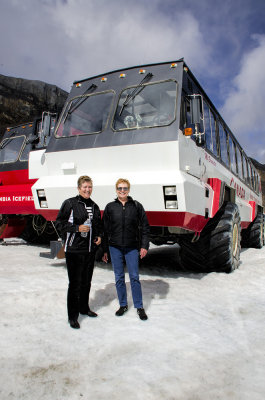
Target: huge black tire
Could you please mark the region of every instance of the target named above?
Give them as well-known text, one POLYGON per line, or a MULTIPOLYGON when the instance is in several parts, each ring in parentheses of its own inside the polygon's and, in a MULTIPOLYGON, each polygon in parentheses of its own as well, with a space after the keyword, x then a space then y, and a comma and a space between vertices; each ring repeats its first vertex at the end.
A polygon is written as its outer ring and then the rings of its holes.
POLYGON ((241 228, 239 211, 237 205, 233 203, 226 202, 213 218, 209 220, 209 221, 201 233, 199 240, 192 242, 192 235, 183 235, 181 242, 181 246, 180 255, 182 264, 185 269, 189 271, 200 272, 224 272, 229 273, 238 268, 240 259, 240 234, 241 228))
POLYGON ((259 211, 256 217, 253 222, 249 225, 247 229, 242 230, 242 235, 241 246, 243 247, 262 248, 264 244, 264 221, 263 214, 259 211))

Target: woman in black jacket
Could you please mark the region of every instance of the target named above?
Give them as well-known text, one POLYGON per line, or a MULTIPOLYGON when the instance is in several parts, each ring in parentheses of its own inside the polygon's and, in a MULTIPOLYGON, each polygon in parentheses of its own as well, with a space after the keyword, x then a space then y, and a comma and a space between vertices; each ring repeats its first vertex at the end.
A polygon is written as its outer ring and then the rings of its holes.
POLYGON ((116 288, 119 301, 120 307, 116 312, 116 316, 121 316, 128 310, 124 268, 124 260, 128 269, 134 305, 140 318, 145 321, 148 318, 143 307, 141 286, 139 278, 139 251, 141 259, 146 256, 149 246, 149 226, 145 211, 141 203, 132 199, 129 195, 130 183, 127 179, 119 179, 116 183, 116 189, 117 197, 115 201, 108 203, 104 211, 103 217, 104 229, 104 252, 103 261, 108 262, 107 250, 108 246, 115 277, 116 288))
POLYGON ((77 329, 81 328, 78 322, 79 313, 85 315, 92 317, 97 317, 96 313, 90 310, 89 305, 89 296, 94 265, 96 247, 101 243, 102 229, 100 210, 98 206, 90 197, 92 193, 93 186, 92 179, 87 176, 80 176, 78 180, 78 187, 79 195, 64 201, 58 214, 56 221, 56 225, 64 241, 64 246, 69 282, 67 298, 68 319, 71 327, 77 329))

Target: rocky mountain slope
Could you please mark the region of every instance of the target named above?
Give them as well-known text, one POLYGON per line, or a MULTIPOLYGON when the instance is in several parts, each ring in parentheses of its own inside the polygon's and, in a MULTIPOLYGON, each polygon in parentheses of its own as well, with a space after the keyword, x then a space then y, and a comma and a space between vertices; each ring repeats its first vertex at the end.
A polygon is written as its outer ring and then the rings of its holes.
POLYGON ((47 111, 59 113, 61 110, 64 104, 68 94, 67 92, 54 85, 48 84, 42 81, 30 80, 5 76, 0 74, 0 137, 2 136, 7 126, 14 126, 19 124, 33 121, 35 117, 40 117, 43 111, 47 111))

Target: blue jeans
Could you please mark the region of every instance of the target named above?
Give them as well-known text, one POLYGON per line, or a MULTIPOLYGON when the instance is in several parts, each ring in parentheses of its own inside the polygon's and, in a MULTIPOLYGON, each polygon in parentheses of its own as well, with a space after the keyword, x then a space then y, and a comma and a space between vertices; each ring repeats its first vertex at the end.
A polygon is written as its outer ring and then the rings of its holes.
POLYGON ((124 264, 124 260, 126 263, 130 279, 131 288, 133 301, 135 308, 143 308, 142 298, 142 294, 141 285, 139 279, 139 253, 137 249, 125 247, 126 248, 109 246, 110 254, 115 277, 116 288, 120 306, 127 306, 127 294, 125 280, 124 264))

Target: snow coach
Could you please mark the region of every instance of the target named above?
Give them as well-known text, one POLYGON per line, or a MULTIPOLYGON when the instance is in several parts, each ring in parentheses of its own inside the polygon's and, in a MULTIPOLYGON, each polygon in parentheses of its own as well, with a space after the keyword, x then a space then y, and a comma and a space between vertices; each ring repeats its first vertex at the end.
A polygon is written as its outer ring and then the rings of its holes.
POLYGON ((47 145, 55 127, 56 119, 56 115, 48 112, 43 112, 41 118, 37 118, 32 122, 8 128, 6 130, 0 144, 0 211, 1 217, 0 238, 19 236, 25 228, 26 225, 31 221, 37 232, 44 231, 46 223, 35 208, 31 188, 36 179, 29 179, 28 174, 28 160, 30 151, 45 148, 47 145))
POLYGON ((189 270, 209 272, 231 272, 239 266, 241 245, 262 248, 264 240, 263 213, 260 176, 251 161, 185 62, 182 60, 132 67, 103 74, 79 81, 75 81, 47 148, 29 153, 29 177, 36 180, 32 190, 36 209, 48 220, 54 221, 64 199, 75 195, 77 178, 84 173, 93 177, 94 186, 93 199, 103 208, 114 197, 114 184, 119 177, 126 177, 131 181, 132 187, 131 195, 144 204, 151 228, 151 242, 157 245, 180 243, 182 265, 189 270))

